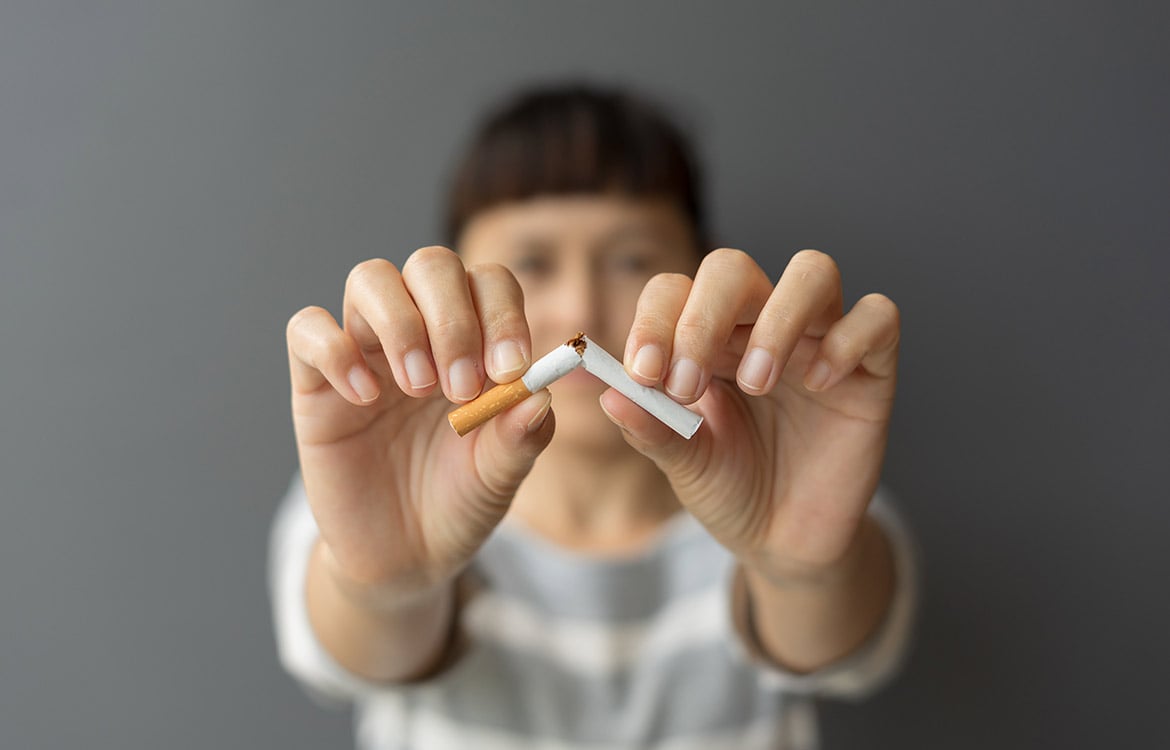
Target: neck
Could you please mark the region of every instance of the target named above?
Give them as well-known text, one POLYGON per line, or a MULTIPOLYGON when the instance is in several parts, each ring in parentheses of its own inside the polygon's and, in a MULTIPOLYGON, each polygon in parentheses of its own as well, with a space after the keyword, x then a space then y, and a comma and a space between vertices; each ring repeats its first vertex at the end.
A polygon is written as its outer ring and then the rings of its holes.
POLYGON ((610 449, 585 449, 555 439, 540 457, 514 499, 510 513, 540 535, 566 548, 597 553, 619 553, 637 549, 652 539, 662 524, 679 510, 679 504, 665 477, 652 462, 623 443, 610 449))

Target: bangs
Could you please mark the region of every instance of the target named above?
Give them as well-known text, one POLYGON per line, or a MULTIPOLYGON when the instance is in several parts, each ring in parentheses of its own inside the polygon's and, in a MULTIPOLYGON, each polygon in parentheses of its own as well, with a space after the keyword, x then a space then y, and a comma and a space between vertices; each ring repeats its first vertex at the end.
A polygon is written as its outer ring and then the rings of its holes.
POLYGON ((704 237, 697 193, 697 170, 683 135, 652 107, 619 93, 576 87, 531 93, 509 104, 489 119, 458 168, 452 185, 446 228, 448 242, 454 243, 472 215, 499 204, 546 195, 617 193, 634 197, 656 197, 674 201, 695 227, 697 237, 704 237))

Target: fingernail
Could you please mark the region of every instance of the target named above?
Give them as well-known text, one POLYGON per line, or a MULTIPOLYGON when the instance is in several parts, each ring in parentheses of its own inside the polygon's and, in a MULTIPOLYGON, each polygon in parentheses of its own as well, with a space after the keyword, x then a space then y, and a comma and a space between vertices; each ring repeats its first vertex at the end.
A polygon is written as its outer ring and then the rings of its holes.
POLYGON ((405 355, 404 364, 407 378, 412 388, 416 390, 421 390, 429 387, 436 382, 436 374, 426 353, 420 350, 413 350, 405 355))
POLYGON ((668 393, 677 399, 684 400, 694 399, 697 393, 701 377, 701 371, 694 361, 687 359, 680 359, 673 366, 665 384, 665 388, 668 393))
POLYGON ((478 369, 471 358, 462 358, 455 361, 451 366, 449 372, 449 380, 452 397, 458 401, 467 401, 476 397, 479 391, 478 374, 478 369))
POLYGON ((766 389, 774 364, 774 359, 770 352, 760 347, 755 347, 745 357, 740 367, 737 379, 741 385, 747 389, 755 391, 762 391, 766 389))
POLYGON ((524 355, 518 343, 514 341, 508 340, 497 343, 492 352, 492 361, 495 379, 499 382, 507 382, 519 375, 527 363, 527 359, 524 355))
POLYGON ((350 385, 363 403, 369 403, 377 399, 380 393, 380 386, 369 371, 363 365, 355 365, 349 372, 347 378, 350 385))
POLYGON ((831 367, 825 360, 818 360, 812 367, 806 376, 804 383, 805 388, 813 391, 817 391, 823 388, 831 376, 831 367))
POLYGON ((631 364, 632 371, 642 378, 656 382, 661 378, 664 361, 663 351, 655 344, 647 344, 638 350, 631 364))
POLYGON ((527 431, 530 433, 535 432, 541 428, 546 419, 550 409, 551 403, 551 394, 546 390, 536 395, 543 395, 543 402, 534 416, 527 422, 527 431))

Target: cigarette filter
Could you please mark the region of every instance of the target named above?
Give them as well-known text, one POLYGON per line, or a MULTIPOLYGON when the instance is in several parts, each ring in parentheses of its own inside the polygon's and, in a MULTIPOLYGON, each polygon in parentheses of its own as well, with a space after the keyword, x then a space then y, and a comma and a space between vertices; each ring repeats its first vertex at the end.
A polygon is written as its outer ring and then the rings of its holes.
POLYGON ((670 398, 661 391, 639 384, 628 375, 620 362, 593 341, 584 336, 585 345, 582 358, 586 370, 630 399, 685 438, 690 439, 701 425, 703 418, 670 398))
POLYGON ((535 362, 520 379, 493 387, 476 398, 449 413, 448 418, 451 425, 461 437, 506 409, 516 404, 582 365, 582 357, 578 350, 583 346, 575 339, 556 348, 535 362))

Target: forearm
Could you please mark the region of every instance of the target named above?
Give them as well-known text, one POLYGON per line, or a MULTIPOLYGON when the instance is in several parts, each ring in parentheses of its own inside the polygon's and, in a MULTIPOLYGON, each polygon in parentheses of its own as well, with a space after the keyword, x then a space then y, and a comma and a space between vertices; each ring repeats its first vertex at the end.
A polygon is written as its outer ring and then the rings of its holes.
POLYGON ((895 584, 893 558, 889 544, 881 528, 872 518, 866 516, 848 552, 834 567, 803 579, 781 580, 745 566, 744 574, 750 601, 751 623, 756 641, 768 657, 785 668, 798 672, 811 672, 842 658, 862 644, 882 622, 892 598, 895 584))
POLYGON ((318 540, 311 553, 305 583, 305 597, 309 621, 321 645, 339 664, 360 677, 375 682, 405 681, 427 675, 439 665, 450 642, 451 627, 455 608, 453 583, 391 604, 367 601, 359 589, 342 584, 329 568, 325 546, 318 540))

